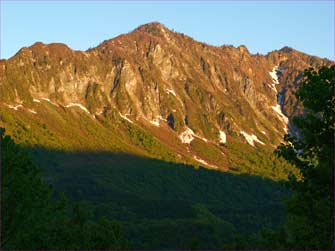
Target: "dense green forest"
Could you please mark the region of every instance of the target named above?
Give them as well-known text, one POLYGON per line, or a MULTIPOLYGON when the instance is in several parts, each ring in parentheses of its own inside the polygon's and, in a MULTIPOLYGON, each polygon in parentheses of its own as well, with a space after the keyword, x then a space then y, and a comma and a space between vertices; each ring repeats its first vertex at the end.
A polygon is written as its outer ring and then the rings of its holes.
POLYGON ((69 203, 64 194, 60 194, 57 200, 53 199, 54 194, 53 190, 48 184, 43 181, 40 170, 28 155, 26 151, 24 151, 17 145, 13 141, 9 136, 3 136, 4 130, 1 130, 1 155, 2 159, 1 164, 2 169, 1 212, 2 249, 85 249, 121 249, 128 248, 128 243, 124 238, 119 224, 102 217, 95 221, 90 220, 89 212, 78 203, 69 203))
MULTIPOLYGON (((334 118, 334 67, 328 68, 324 67, 317 71, 310 69, 305 72, 305 79, 297 94, 306 109, 306 114, 292 121, 299 130, 299 135, 285 137, 287 143, 280 146, 275 153, 295 165, 302 172, 300 177, 292 175, 288 181, 277 182, 257 176, 231 174, 175 163, 119 153, 101 152, 81 152, 59 151, 34 147, 19 146, 8 136, 1 132, 1 170, 2 176, 1 205, 2 249, 224 249, 333 249, 333 183, 332 179, 334 118)), ((272 162, 261 161, 254 157, 260 169, 272 162)))

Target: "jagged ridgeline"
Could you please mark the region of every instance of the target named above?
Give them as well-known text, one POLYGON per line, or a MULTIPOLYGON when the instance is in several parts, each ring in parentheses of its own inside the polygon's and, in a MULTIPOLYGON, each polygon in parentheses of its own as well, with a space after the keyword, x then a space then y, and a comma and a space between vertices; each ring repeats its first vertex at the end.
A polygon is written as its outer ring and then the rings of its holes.
POLYGON ((332 64, 327 60, 313 57, 286 47, 263 56, 250 54, 245 46, 235 48, 231 46, 216 47, 200 43, 185 35, 171 31, 160 23, 150 23, 142 26, 127 34, 105 41, 98 46, 87 51, 75 51, 62 44, 50 44, 36 43, 30 47, 23 48, 12 58, 1 61, 1 82, 0 89, 1 123, 18 142, 28 145, 37 145, 53 149, 113 151, 128 153, 182 163, 187 163, 220 170, 262 175, 272 178, 285 178, 287 168, 260 171, 253 159, 272 151, 280 142, 285 131, 291 130, 289 121, 292 116, 303 112, 293 93, 302 79, 302 72, 305 68, 332 64))
MULTIPOLYGON (((284 134, 295 130, 290 122, 292 117, 303 112, 303 108, 294 95, 303 78, 303 70, 310 67, 330 66, 332 61, 308 55, 287 47, 263 55, 250 53, 245 46, 223 46, 217 47, 198 42, 183 34, 171 31, 159 23, 151 23, 139 27, 131 32, 103 42, 96 47, 85 51, 75 51, 63 44, 56 43, 50 44, 36 43, 29 47, 24 47, 12 58, 0 61, 0 124, 15 141, 30 152, 43 169, 45 178, 59 190, 65 190, 73 200, 85 200, 97 209, 97 214, 124 221, 129 236, 134 238, 137 248, 158 248, 162 240, 153 238, 148 245, 146 233, 167 231, 175 239, 162 245, 167 248, 183 247, 175 230, 183 226, 183 235, 188 241, 186 247, 209 226, 219 230, 218 236, 234 231, 249 232, 265 226, 272 227, 279 224, 282 218, 281 200, 288 192, 274 181, 286 180, 289 173, 298 174, 297 170, 282 159, 273 156, 272 151, 281 143, 284 134), (199 234, 187 235, 193 228, 198 229, 199 234), (168 208, 172 211, 177 207, 179 212, 170 215, 168 208), (223 196, 231 191, 236 191, 233 196, 223 196), (257 222, 257 228, 250 227, 257 222), (140 226, 149 225, 143 230, 140 226)), ((227 246, 227 242, 214 244, 213 248, 227 246)), ((211 243, 202 238, 203 243, 211 243)))

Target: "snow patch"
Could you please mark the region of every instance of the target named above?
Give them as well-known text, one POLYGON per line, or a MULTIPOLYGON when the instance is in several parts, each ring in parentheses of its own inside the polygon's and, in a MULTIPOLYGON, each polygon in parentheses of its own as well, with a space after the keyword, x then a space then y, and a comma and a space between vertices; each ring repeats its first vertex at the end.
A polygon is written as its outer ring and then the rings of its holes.
POLYGON ((174 90, 172 89, 166 89, 166 91, 168 94, 172 94, 172 95, 176 96, 176 94, 174 90))
POLYGON ((263 145, 265 145, 264 142, 260 141, 257 137, 257 136, 253 134, 249 134, 243 131, 240 131, 240 132, 245 138, 250 145, 255 146, 254 142, 257 142, 263 145))
POLYGON ((158 127, 160 126, 160 122, 161 120, 164 121, 168 121, 165 119, 160 115, 158 116, 154 119, 150 121, 149 122, 154 125, 158 127))
POLYGON ((68 108, 73 107, 78 107, 84 111, 89 114, 90 113, 85 106, 82 105, 78 103, 70 103, 64 107, 68 108))
POLYGON ((193 136, 202 140, 205 142, 208 142, 208 139, 201 137, 195 134, 193 136))
MULTIPOLYGON (((13 106, 15 105, 6 105, 11 109, 13 109, 17 111, 19 108, 24 108, 22 104, 17 105, 13 106)), ((34 114, 37 114, 37 112, 31 109, 27 108, 25 108, 25 109, 34 114)))
POLYGON ((200 158, 195 155, 193 155, 193 157, 196 161, 205 165, 211 167, 215 169, 218 169, 218 166, 212 165, 208 163, 204 160, 200 158))
POLYGON ((179 135, 179 139, 180 138, 182 143, 187 144, 191 143, 194 139, 195 134, 194 134, 193 130, 189 129, 191 128, 186 128, 186 130, 179 135))
POLYGON ((279 81, 277 71, 278 73, 278 66, 276 66, 271 70, 273 71, 269 72, 270 75, 273 81, 269 86, 269 87, 277 93, 277 90, 275 86, 276 85, 280 84, 279 81))
POLYGON ((205 142, 208 142, 208 139, 200 137, 196 135, 195 136, 199 138, 205 142))
POLYGON ((40 100, 34 98, 33 101, 33 102, 40 103, 40 100))
POLYGON ((266 132, 265 131, 261 131, 262 134, 266 135, 266 132))
POLYGON ((30 109, 28 109, 28 111, 34 114, 38 114, 37 113, 35 110, 30 109))
POLYGON ((225 144, 226 142, 226 136, 225 132, 224 132, 220 130, 219 134, 220 132, 219 138, 220 136, 220 143, 221 143, 225 144))
POLYGON ((288 116, 287 118, 284 114, 283 114, 281 110, 281 106, 278 104, 275 106, 270 107, 278 114, 280 119, 282 120, 285 125, 284 129, 287 133, 287 126, 289 122, 288 116))
POLYGON ((59 106, 57 104, 53 102, 48 98, 41 98, 41 99, 50 103, 56 106, 59 106))
POLYGON ((186 128, 186 130, 179 135, 180 140, 181 138, 182 143, 188 144, 196 138, 203 140, 204 142, 208 142, 208 139, 201 137, 195 134, 192 129, 188 128, 186 128))
POLYGON ((278 66, 276 66, 271 70, 273 71, 269 72, 270 76, 272 77, 273 83, 278 85, 279 83, 278 76, 277 71, 278 73, 278 66))
MULTIPOLYGON (((287 118, 282 112, 281 107, 284 103, 284 97, 283 93, 278 93, 277 96, 277 105, 271 107, 278 115, 281 121, 285 124, 284 131, 286 132, 288 131, 287 127, 289 122, 288 116, 287 118)), ((279 84, 278 76, 278 73, 281 74, 283 73, 283 70, 278 68, 278 66, 276 66, 272 69, 271 73, 270 71, 269 73, 272 78, 273 82, 270 87, 277 93, 276 87, 274 86, 279 84)))
POLYGON ((127 115, 124 115, 119 112, 120 117, 127 121, 128 121, 128 122, 133 124, 133 121, 128 118, 127 115))
POLYGON ((18 110, 18 108, 23 108, 23 105, 20 104, 15 106, 11 105, 9 105, 7 106, 11 109, 18 110))
POLYGON ((205 165, 208 165, 208 163, 204 160, 200 158, 199 158, 195 155, 193 156, 195 160, 205 165))
POLYGON ((158 127, 160 126, 160 122, 159 118, 155 118, 154 120, 149 121, 150 123, 158 127))

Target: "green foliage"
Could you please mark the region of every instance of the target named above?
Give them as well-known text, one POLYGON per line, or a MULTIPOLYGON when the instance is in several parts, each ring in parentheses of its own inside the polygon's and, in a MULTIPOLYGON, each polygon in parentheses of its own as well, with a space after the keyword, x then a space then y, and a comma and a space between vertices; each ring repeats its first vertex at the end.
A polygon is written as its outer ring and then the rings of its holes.
POLYGON ((143 148, 153 157, 169 161, 176 161, 177 159, 174 153, 173 153, 151 135, 150 135, 140 128, 137 127, 130 124, 129 124, 127 128, 128 128, 128 132, 131 139, 134 144, 139 146, 143 148))
MULTIPOLYGON (((54 186, 57 191, 64 191, 73 201, 80 201, 84 200, 90 204, 94 213, 92 217, 96 219, 103 217, 120 221, 124 229, 126 238, 132 242, 131 246, 137 249, 186 249, 197 246, 201 249, 211 248, 215 249, 222 248, 235 241, 233 236, 237 233, 248 235, 265 227, 272 229, 282 223, 284 215, 282 200, 289 195, 287 189, 279 183, 266 179, 244 175, 235 175, 223 172, 209 170, 202 168, 196 169, 190 166, 126 154, 106 152, 81 152, 53 151, 34 148, 30 149, 45 171, 46 177, 54 186)), ((249 243, 246 247, 252 247, 253 243, 249 243)))
POLYGON ((268 149, 259 148, 255 149, 255 148, 247 144, 242 144, 234 139, 232 139, 227 142, 227 148, 229 149, 229 153, 228 157, 232 171, 238 173, 254 175, 266 178, 267 177, 271 177, 271 179, 280 181, 287 180, 288 176, 289 175, 300 178, 300 175, 298 169, 283 158, 277 156, 273 153, 271 149, 267 150, 268 149))
POLYGON ((294 117, 294 124, 299 130, 297 136, 285 135, 286 145, 282 145, 278 148, 277 153, 298 167, 302 175, 302 179, 298 180, 294 177, 291 177, 290 184, 294 192, 292 197, 287 204, 288 215, 286 224, 284 226, 284 231, 286 235, 284 246, 289 248, 300 249, 333 249, 333 183, 334 131, 334 66, 330 67, 323 67, 318 70, 310 69, 305 70, 305 78, 296 95, 304 105, 306 112, 305 116, 294 117))
POLYGON ((48 200, 51 194, 51 189, 45 186, 42 182, 37 168, 27 156, 26 154, 20 151, 17 145, 15 145, 8 135, 2 139, 1 145, 2 163, 2 219, 3 247, 7 248, 16 249, 35 247, 38 245, 45 246, 45 241, 42 233, 46 233, 47 226, 44 220, 49 216, 47 212, 51 209, 48 200), (42 235, 35 235, 34 232, 38 232, 42 235))
POLYGON ((119 225, 103 218, 97 222, 89 220, 89 213, 81 205, 69 206, 64 195, 58 201, 52 199, 53 193, 51 188, 43 182, 39 169, 25 152, 17 145, 12 140, 9 136, 3 136, 3 129, 0 128, 1 138, 1 152, 2 192, 1 196, 2 216, 1 220, 2 242, 2 249, 102 249, 115 249, 126 248, 127 243, 123 238, 119 225))

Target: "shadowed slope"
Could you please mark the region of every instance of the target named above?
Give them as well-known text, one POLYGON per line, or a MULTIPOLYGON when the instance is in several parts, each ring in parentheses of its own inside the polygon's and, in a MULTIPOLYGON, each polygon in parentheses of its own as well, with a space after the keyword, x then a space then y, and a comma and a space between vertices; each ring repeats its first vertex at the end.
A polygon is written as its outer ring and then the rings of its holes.
POLYGON ((95 217, 103 216, 122 221, 128 236, 133 242, 133 246, 137 248, 188 248, 194 237, 199 238, 202 248, 221 248, 233 242, 233 235, 252 233, 264 227, 276 227, 283 219, 282 199, 288 195, 288 191, 279 183, 255 177, 243 175, 236 175, 171 163, 124 154, 117 154, 105 152, 66 152, 35 148, 29 150, 45 171, 46 179, 53 184, 57 191, 65 191, 73 200, 84 201, 96 211, 95 217), (169 231, 169 238, 161 238, 169 231))

